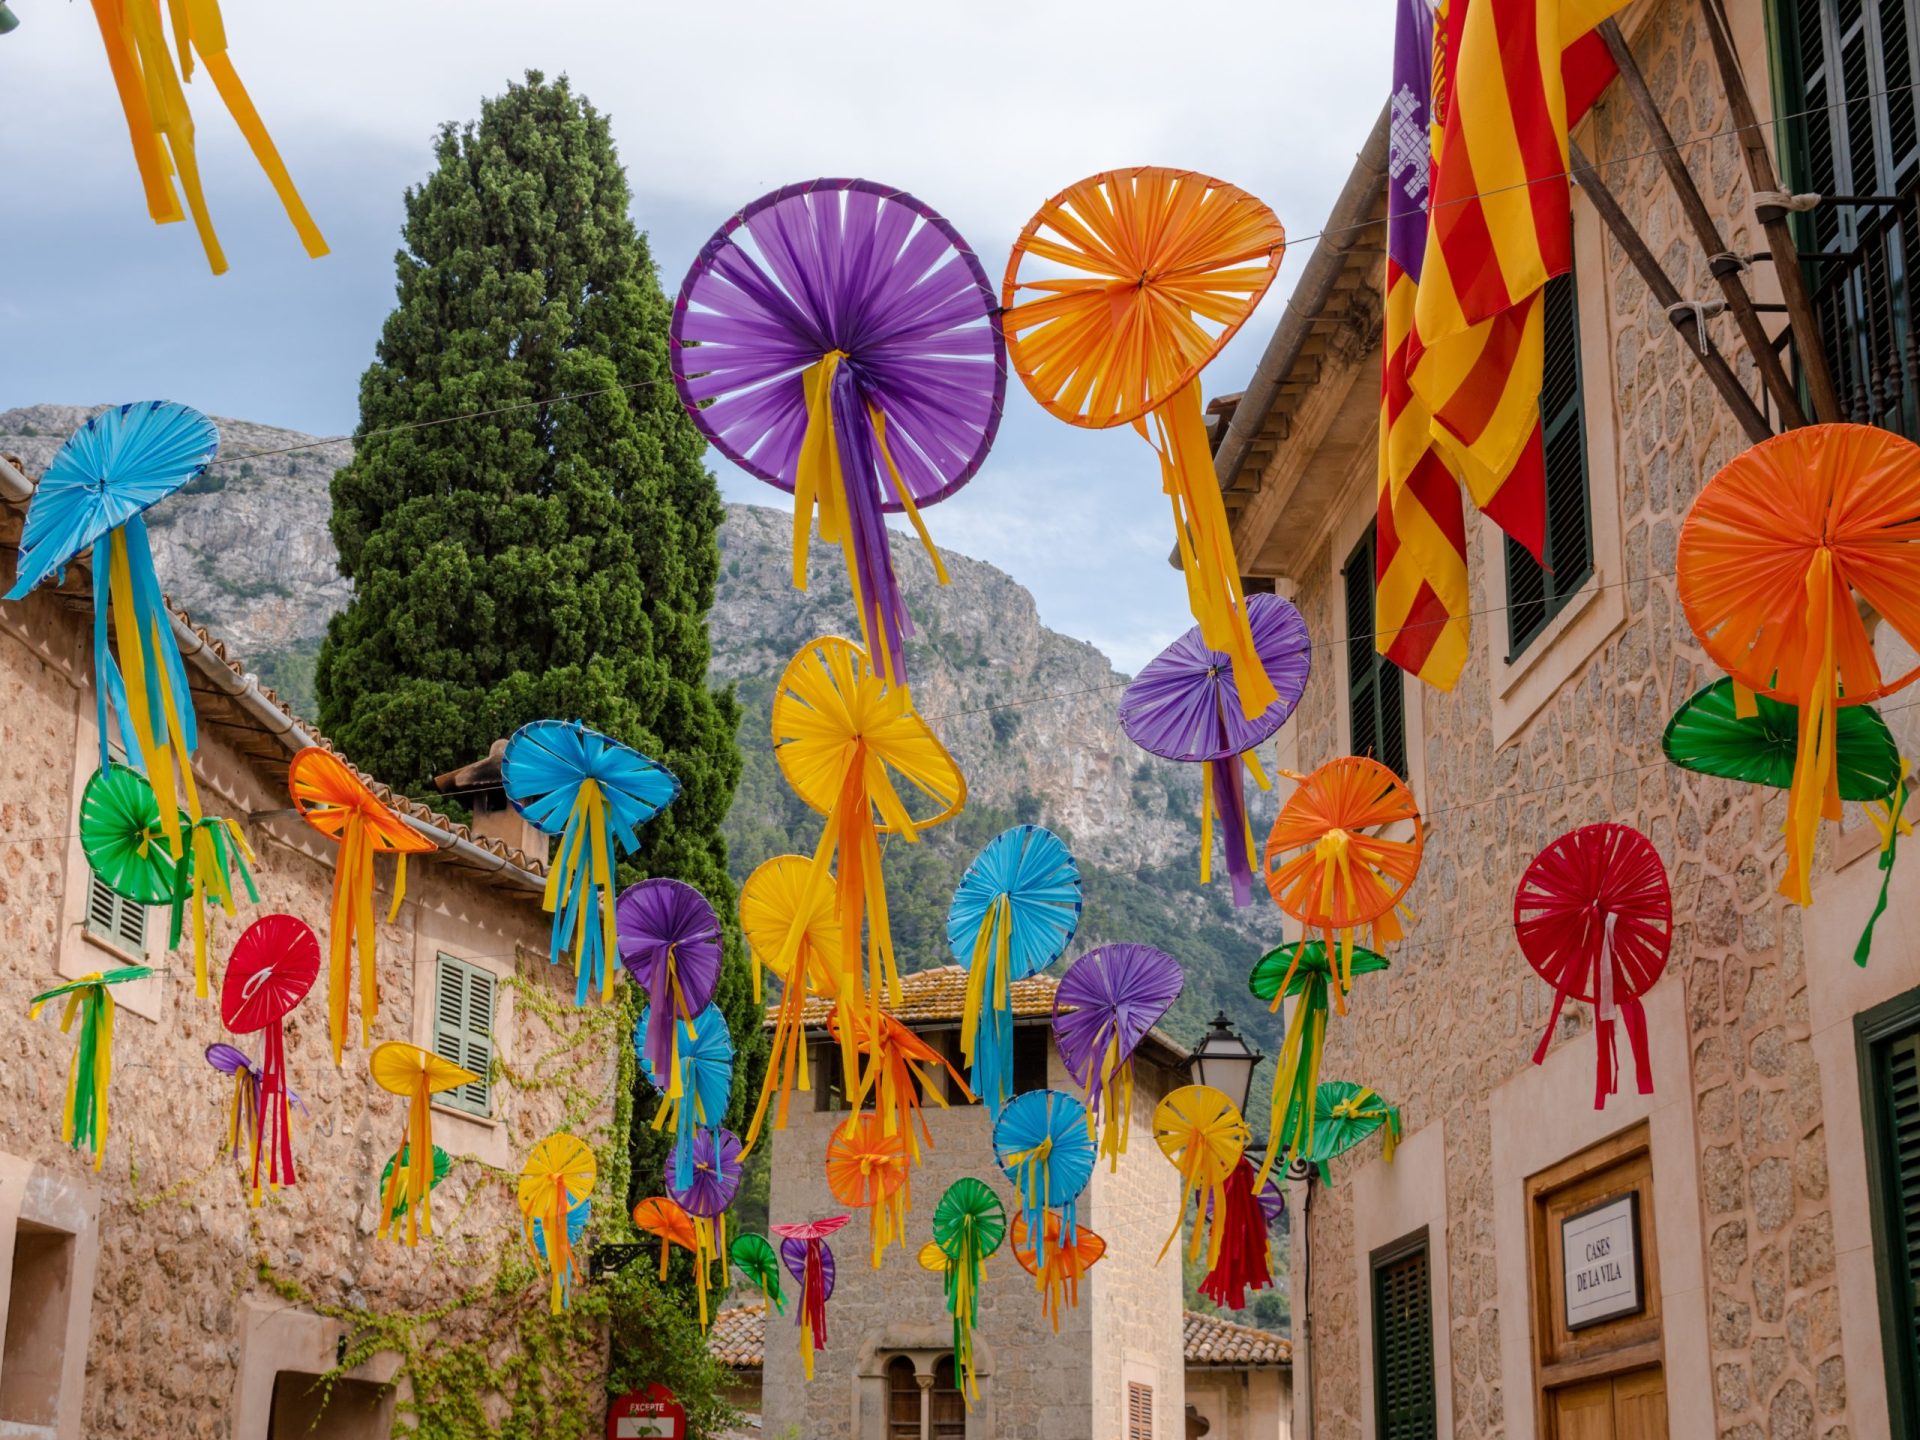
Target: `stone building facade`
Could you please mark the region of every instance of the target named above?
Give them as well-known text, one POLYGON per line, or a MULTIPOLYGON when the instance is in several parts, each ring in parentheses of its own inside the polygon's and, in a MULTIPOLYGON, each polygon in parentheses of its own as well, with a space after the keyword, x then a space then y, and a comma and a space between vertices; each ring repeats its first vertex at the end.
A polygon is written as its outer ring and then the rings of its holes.
MULTIPOLYGON (((1291 1429, 1291 1342, 1284 1337, 1197 1311, 1186 1311, 1184 1321, 1185 1406, 1178 1428, 1164 1428, 1160 1433, 1191 1440, 1285 1440, 1291 1429)), ((708 1335, 710 1350, 734 1377, 728 1397, 743 1414, 746 1428, 733 1432, 742 1440, 761 1431, 762 1385, 768 1330, 765 1301, 720 1310, 708 1335)), ((787 1336, 777 1316, 771 1339, 778 1344, 787 1336)))
MULTIPOLYGON (((1332 1165, 1332 1184, 1293 1184, 1296 1434, 1322 1440, 1383 1436, 1719 1436, 1726 1440, 1851 1440, 1913 1433, 1896 1337, 1913 1331, 1904 1278, 1877 1285, 1906 1243, 1874 1165, 1874 1086, 1862 1083, 1886 1005, 1912 1004, 1920 986, 1920 891, 1903 853, 1867 967, 1850 958, 1879 886, 1878 838, 1857 808, 1823 831, 1810 910, 1782 899, 1784 794, 1693 774, 1663 762, 1661 732, 1677 706, 1720 674, 1696 644, 1675 596, 1676 539, 1694 496, 1748 441, 1585 194, 1574 192, 1575 276, 1591 573, 1541 631, 1513 646, 1503 538, 1469 508, 1472 657, 1450 694, 1404 680, 1405 774, 1425 816, 1425 856, 1408 902, 1417 919, 1383 975, 1357 979, 1349 1016, 1330 1026, 1323 1077, 1369 1084, 1401 1107, 1407 1137, 1390 1166, 1372 1141, 1332 1165), (1625 1047, 1621 1092, 1596 1112, 1591 1010, 1570 1004, 1543 1066, 1531 1063, 1553 996, 1520 955, 1511 925, 1514 888, 1531 858, 1563 832, 1596 821, 1625 821, 1652 839, 1669 871, 1676 923, 1669 969, 1647 998, 1655 1093, 1638 1095, 1625 1047), (1634 1192, 1645 1303, 1638 1315, 1575 1333, 1560 1313, 1559 1224, 1581 1206, 1634 1192), (1428 1411, 1382 1413, 1421 1357, 1386 1344, 1387 1294, 1410 1254, 1430 1306, 1428 1411)), ((1244 572, 1297 603, 1319 645, 1305 699, 1281 738, 1281 764, 1302 771, 1353 749, 1352 673, 1373 647, 1348 644, 1350 573, 1375 513, 1387 128, 1384 115, 1364 150, 1248 392, 1213 402, 1220 467, 1244 572)), ((1635 57, 1730 252, 1766 250, 1700 5, 1643 0, 1619 16, 1635 57)), ((1790 98, 1808 50, 1785 58, 1782 25, 1818 25, 1849 66, 1899 68, 1920 32, 1915 5, 1744 4, 1729 5, 1740 57, 1762 117, 1812 106, 1790 98)), ((1719 294, 1645 127, 1616 83, 1575 136, 1686 298, 1719 294)), ((1920 753, 1920 716, 1908 691, 1881 706, 1905 755, 1920 753)), ((1731 317, 1707 323, 1750 394, 1760 389, 1731 317)), ((1914 663, 1884 631, 1875 641, 1894 674, 1914 663)), ((1763 262, 1747 278, 1760 302, 1781 298, 1763 262)), ((1878 418, 1879 401, 1852 393, 1853 418, 1878 418)))
MULTIPOLYGON (((934 1207, 949 1184, 966 1175, 986 1180, 1012 1212, 1014 1193, 994 1160, 988 1116, 980 1105, 926 1106, 932 1144, 913 1173, 908 1248, 889 1247, 878 1270, 870 1268, 865 1216, 859 1216, 833 1240, 840 1273, 828 1310, 830 1345, 816 1357, 812 1382, 803 1379, 796 1339, 784 1324, 775 1324, 763 1364, 765 1431, 817 1440, 888 1440, 891 1369, 904 1361, 926 1384, 930 1436, 1035 1440, 1099 1440, 1128 1435, 1128 1399, 1151 1408, 1150 1440, 1177 1438, 1185 1411, 1181 1269, 1177 1253, 1156 1261, 1181 1201, 1177 1173, 1151 1142, 1152 1114, 1161 1097, 1187 1081, 1185 1052, 1153 1031, 1137 1057, 1130 1147, 1115 1171, 1100 1164, 1078 1203, 1078 1218, 1107 1241, 1107 1254, 1081 1281, 1078 1307, 1062 1309, 1057 1335, 1041 1313, 1040 1296, 1006 1249, 989 1261, 974 1345, 980 1396, 970 1411, 939 1399, 951 1391, 951 1326, 938 1277, 921 1270, 916 1257, 934 1207)), ((769 1214, 776 1223, 846 1212, 828 1190, 823 1163, 830 1134, 847 1116, 835 1103, 824 1004, 810 1001, 815 1043, 814 1095, 796 1097, 786 1130, 773 1132, 769 1214)), ((1043 975, 1015 983, 1016 1083, 1075 1091, 1050 1040, 1053 978, 1043 975)), ((949 965, 903 977, 903 1004, 893 1013, 957 1063, 965 974, 949 965)))
MULTIPOLYGON (((467 1016, 492 1053, 486 1094, 433 1113, 434 1139, 454 1160, 433 1201, 434 1235, 414 1250, 376 1237, 380 1170, 404 1139, 406 1101, 374 1086, 356 1032, 340 1071, 330 1063, 323 977, 285 1024, 289 1081, 303 1103, 293 1142, 299 1180, 251 1210, 226 1140, 233 1081, 209 1068, 203 1050, 222 1038, 216 985, 228 951, 254 917, 278 911, 303 918, 326 943, 336 848, 289 809, 287 759, 316 737, 203 631, 176 617, 201 729, 195 769, 206 810, 238 819, 254 852, 260 903, 212 919, 213 998, 195 999, 191 947, 167 952, 164 911, 142 916, 95 891, 75 830, 79 792, 97 762, 88 574, 83 560, 64 579, 0 610, 0 914, 8 957, 0 992, 0 1216, 0 1434, 43 1440, 147 1434, 222 1440, 386 1436, 416 1403, 470 1418, 472 1434, 538 1402, 595 1430, 603 1409, 604 1341, 592 1327, 561 1343, 565 1366, 512 1368, 522 1324, 541 1325, 548 1297, 526 1260, 512 1182, 531 1143, 563 1126, 603 1144, 624 1041, 614 1009, 583 1015, 572 1007, 572 979, 548 964, 543 847, 516 825, 480 835, 412 801, 395 803, 436 849, 414 859, 397 919, 387 922, 391 862, 378 864, 380 1014, 372 1038, 432 1046, 449 963, 490 1003, 467 1016), (154 977, 118 988, 108 1133, 103 1168, 61 1144, 60 1119, 73 1040, 59 1031, 57 1007, 29 1022, 28 998, 63 981, 131 962, 154 966, 154 977)), ((31 481, 0 458, 0 538, 8 581, 31 481)))

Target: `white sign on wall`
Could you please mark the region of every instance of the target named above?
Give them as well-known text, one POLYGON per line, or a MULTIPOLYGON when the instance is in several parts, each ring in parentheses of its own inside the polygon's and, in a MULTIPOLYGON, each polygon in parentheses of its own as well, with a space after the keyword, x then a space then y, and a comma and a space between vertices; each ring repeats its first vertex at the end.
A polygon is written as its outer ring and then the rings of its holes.
POLYGON ((1563 1271, 1567 1328, 1571 1331, 1644 1311, 1637 1192, 1627 1192, 1564 1219, 1561 1228, 1563 1271))

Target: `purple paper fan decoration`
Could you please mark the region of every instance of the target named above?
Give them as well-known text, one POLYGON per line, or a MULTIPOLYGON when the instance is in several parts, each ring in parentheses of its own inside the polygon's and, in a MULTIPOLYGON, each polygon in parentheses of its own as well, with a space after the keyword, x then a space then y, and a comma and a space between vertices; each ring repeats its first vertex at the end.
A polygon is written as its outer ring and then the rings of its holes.
POLYGON ((1248 617, 1256 649, 1279 697, 1252 720, 1244 716, 1229 654, 1207 648, 1196 625, 1149 662, 1123 693, 1119 713, 1123 729, 1137 746, 1167 760, 1196 763, 1242 754, 1270 738, 1291 715, 1302 697, 1311 669, 1311 647, 1305 621, 1291 603, 1277 595, 1257 593, 1246 597, 1248 617))
POLYGON ((1182 991, 1184 976, 1178 960, 1154 947, 1129 942, 1103 946, 1082 955, 1068 968, 1055 992, 1052 1027, 1063 1065, 1077 1084, 1088 1091, 1088 1110, 1096 1122, 1101 1120, 1106 1087, 1100 1083, 1103 1059, 1116 1038, 1120 1044, 1116 1066, 1125 1064, 1152 1026, 1162 1018, 1182 991))
MULTIPOLYGON (((782 1261, 796 1282, 804 1285, 807 1242, 796 1238, 786 1238, 779 1243, 782 1261)), ((819 1243, 823 1281, 822 1301, 830 1299, 834 1291, 837 1271, 833 1252, 829 1243, 823 1239, 819 1243)))
POLYGON ((740 1186, 743 1172, 740 1157, 743 1143, 731 1130, 695 1130, 691 1139, 692 1181, 684 1188, 671 1183, 678 1163, 679 1145, 675 1145, 667 1158, 665 1169, 668 1193, 691 1217, 714 1219, 730 1206, 740 1186))
POLYGON ((981 465, 997 431, 1005 394, 1006 360, 995 292, 976 255, 946 220, 909 194, 861 179, 821 179, 790 185, 756 200, 722 226, 695 259, 676 301, 671 327, 673 380, 690 414, 717 449, 751 474, 791 493, 810 418, 803 375, 836 351, 844 357, 832 372, 830 414, 840 464, 867 648, 884 671, 879 649, 899 658, 902 636, 913 633, 892 567, 882 512, 904 511, 899 485, 917 508, 934 504, 964 485, 981 465))
POLYGON ((629 887, 617 900, 615 916, 620 959, 634 982, 646 991, 649 1001, 647 1031, 636 1041, 656 1076, 671 1074, 674 1018, 696 1019, 712 1000, 718 984, 723 958, 721 926, 711 905, 696 888, 671 878, 652 878, 629 887))
POLYGON ((1275 594, 1250 594, 1246 600, 1254 644, 1279 697, 1251 721, 1243 713, 1229 655, 1206 647, 1197 625, 1152 659, 1123 693, 1119 713, 1123 728, 1135 745, 1164 759, 1207 765, 1206 783, 1224 832, 1227 866, 1236 907, 1251 904, 1253 871, 1245 791, 1244 755, 1272 736, 1297 708, 1311 671, 1311 647, 1305 622, 1293 605, 1275 594))
POLYGON ((216 1042, 205 1047, 205 1057, 210 1066, 227 1075, 233 1075, 244 1070, 258 1078, 258 1067, 237 1047, 221 1042, 216 1042))

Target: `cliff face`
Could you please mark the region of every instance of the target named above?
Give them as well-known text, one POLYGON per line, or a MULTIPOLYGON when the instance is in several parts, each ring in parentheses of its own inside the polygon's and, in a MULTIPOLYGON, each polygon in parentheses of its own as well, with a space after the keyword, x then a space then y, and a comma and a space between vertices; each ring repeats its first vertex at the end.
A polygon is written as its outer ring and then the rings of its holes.
MULTIPOLYGON (((328 530, 330 475, 351 456, 351 446, 241 421, 219 419, 222 459, 208 473, 150 512, 147 519, 159 574, 170 596, 246 656, 266 660, 277 652, 316 648, 329 616, 344 604, 351 589, 335 568, 335 552, 328 530)), ((36 405, 0 412, 0 451, 17 455, 36 478, 66 438, 105 406, 36 405)))
MULTIPOLYGON (((1116 714, 1125 680, 1094 647, 1043 626, 1032 596, 1009 575, 983 562, 943 551, 951 584, 937 585, 931 563, 912 537, 895 534, 892 550, 918 630, 908 652, 916 703, 960 764, 969 782, 968 811, 915 846, 889 844, 886 862, 896 938, 903 968, 948 962, 942 922, 955 880, 981 844, 1007 825, 1031 820, 1061 832, 1080 859, 1088 892, 1077 948, 1119 938, 1158 944, 1186 962, 1192 979, 1170 1029, 1191 1040, 1217 1004, 1260 1022, 1246 1002, 1244 974, 1263 944, 1278 941, 1277 915, 1263 896, 1249 911, 1231 910, 1223 878, 1204 890, 1197 883, 1199 772, 1145 756, 1123 736, 1116 714)), ((221 418, 222 462, 148 515, 161 580, 173 599, 234 645, 297 709, 312 710, 311 664, 328 619, 348 598, 327 527, 330 474, 350 456, 350 444, 221 418)), ((747 770, 728 826, 736 880, 773 853, 811 852, 821 825, 780 779, 767 740, 768 708, 782 668, 807 639, 856 631, 850 592, 838 548, 812 540, 809 590, 791 587, 791 512, 734 504, 721 533, 722 570, 711 624, 714 680, 737 685, 745 710, 740 737, 747 770)), ((0 413, 0 450, 18 455, 36 477, 68 435, 100 407, 34 405, 0 413)), ((1255 795, 1255 833, 1263 833, 1274 802, 1255 795)), ((938 539, 938 510, 928 520, 938 539)))

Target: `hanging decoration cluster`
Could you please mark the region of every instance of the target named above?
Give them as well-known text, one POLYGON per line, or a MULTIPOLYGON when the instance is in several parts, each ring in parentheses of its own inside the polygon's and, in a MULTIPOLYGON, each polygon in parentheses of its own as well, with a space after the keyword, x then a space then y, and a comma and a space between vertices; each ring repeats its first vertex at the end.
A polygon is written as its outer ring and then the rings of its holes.
MULTIPOLYGON (((1882 869, 1890 880, 1895 839, 1910 830, 1905 813, 1908 768, 1870 705, 1920 678, 1920 667, 1887 674, 1862 617, 1868 608, 1910 650, 1920 647, 1920 447, 1884 429, 1851 423, 1800 427, 1761 442, 1731 461, 1700 491, 1682 527, 1677 554, 1678 594, 1693 634, 1730 681, 1724 692, 1710 686, 1681 707, 1663 738, 1667 757, 1685 768, 1788 790, 1782 894, 1803 907, 1812 903, 1811 868, 1819 822, 1840 819, 1843 799, 1874 806, 1882 840, 1882 869)), ((1888 894, 1885 882, 1854 957, 1863 966, 1888 894)))

